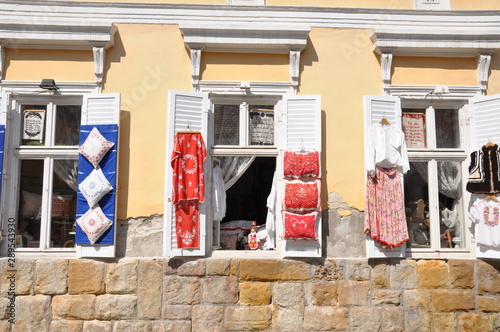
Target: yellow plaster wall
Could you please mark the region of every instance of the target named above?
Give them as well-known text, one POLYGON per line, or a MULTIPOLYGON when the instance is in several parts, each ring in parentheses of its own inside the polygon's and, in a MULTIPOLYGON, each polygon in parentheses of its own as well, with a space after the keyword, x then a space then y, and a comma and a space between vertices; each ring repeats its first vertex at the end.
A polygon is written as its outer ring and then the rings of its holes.
POLYGON ((117 24, 118 32, 115 38, 115 46, 107 52, 105 70, 106 74, 103 92, 121 92, 121 122, 118 206, 118 218, 122 219, 130 217, 145 216, 163 213, 166 136, 167 97, 169 89, 191 91, 191 68, 189 54, 186 50, 178 27, 174 25, 137 25, 117 24))
POLYGON ((93 56, 92 51, 47 50, 17 49, 7 48, 5 54, 5 80, 30 80, 37 81, 46 78, 51 78, 57 81, 95 81, 93 56))
POLYGON ((373 52, 368 30, 317 28, 312 28, 310 35, 310 41, 301 56, 301 73, 299 94, 320 94, 322 99, 323 121, 323 158, 324 172, 323 195, 332 192, 340 193, 345 201, 351 206, 363 210, 365 206, 364 197, 364 166, 363 95, 381 95, 381 77, 380 66, 377 58, 373 52))
POLYGON ((472 58, 452 58, 430 57, 393 57, 393 64, 392 84, 405 84, 428 85, 444 84, 451 85, 477 85, 476 59, 472 58))
POLYGON ((451 0, 451 9, 454 10, 489 10, 500 9, 500 1, 496 0, 483 0, 479 1, 461 0, 451 0))
POLYGON ((200 68, 200 78, 204 80, 230 80, 263 81, 290 81, 289 58, 288 54, 252 54, 230 53, 215 53, 203 52, 200 68))
POLYGON ((493 53, 490 66, 490 70, 489 83, 487 93, 489 95, 496 94, 500 94, 500 52, 496 51, 498 52, 493 53))
POLYGON ((223 5, 227 4, 227 0, 82 0, 80 1, 97 2, 119 2, 142 3, 169 3, 180 4, 178 3, 185 4, 204 4, 223 5))

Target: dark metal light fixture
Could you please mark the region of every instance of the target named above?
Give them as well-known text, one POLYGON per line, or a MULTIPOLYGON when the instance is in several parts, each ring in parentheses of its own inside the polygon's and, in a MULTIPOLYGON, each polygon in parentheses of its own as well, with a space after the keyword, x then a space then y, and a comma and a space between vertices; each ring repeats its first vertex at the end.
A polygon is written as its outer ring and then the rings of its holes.
POLYGON ((40 88, 52 91, 58 91, 59 89, 56 84, 54 79, 42 79, 42 80, 39 86, 40 88))

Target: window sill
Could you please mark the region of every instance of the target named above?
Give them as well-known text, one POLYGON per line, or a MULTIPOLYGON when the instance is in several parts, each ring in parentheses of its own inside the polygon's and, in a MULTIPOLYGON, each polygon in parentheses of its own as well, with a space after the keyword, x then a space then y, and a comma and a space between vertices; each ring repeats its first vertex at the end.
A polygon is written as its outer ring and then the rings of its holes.
POLYGON ((281 258, 277 250, 213 250, 210 258, 235 258, 252 259, 273 258, 281 258))

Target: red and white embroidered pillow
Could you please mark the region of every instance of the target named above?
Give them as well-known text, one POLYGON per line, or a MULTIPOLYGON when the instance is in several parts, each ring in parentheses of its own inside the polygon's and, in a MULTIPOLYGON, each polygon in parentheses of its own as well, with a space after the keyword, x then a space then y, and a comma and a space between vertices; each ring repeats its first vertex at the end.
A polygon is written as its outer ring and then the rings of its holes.
POLYGON ((318 212, 314 212, 307 214, 297 214, 284 211, 284 239, 296 239, 317 240, 317 232, 316 228, 317 222, 318 212))
POLYGON ((90 207, 95 206, 102 198, 105 195, 113 188, 109 182, 100 168, 94 170, 79 184, 78 188, 87 201, 90 207))
POLYGON ((114 143, 105 139, 96 127, 94 127, 85 141, 79 148, 79 152, 96 168, 104 156, 114 145, 114 143))
POLYGON ((305 177, 320 178, 320 169, 319 152, 300 153, 289 151, 285 151, 283 156, 284 166, 284 177, 288 179, 296 179, 301 177, 305 177))
POLYGON ((80 227, 87 236, 91 244, 93 244, 112 226, 112 221, 106 217, 98 205, 95 207, 90 209, 81 217, 77 219, 77 222, 80 227))
POLYGON ((320 209, 320 182, 317 180, 310 182, 305 182, 298 180, 290 181, 285 183, 284 210, 291 212, 306 212, 315 211, 320 209))

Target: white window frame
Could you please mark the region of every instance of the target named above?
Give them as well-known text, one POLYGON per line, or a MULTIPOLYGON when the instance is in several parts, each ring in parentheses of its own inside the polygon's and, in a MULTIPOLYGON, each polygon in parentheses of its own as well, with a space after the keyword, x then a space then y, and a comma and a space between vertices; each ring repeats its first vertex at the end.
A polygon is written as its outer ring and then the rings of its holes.
MULTIPOLYGON (((5 152, 0 213, 2 220, 2 238, 6 238, 6 223, 9 218, 13 218, 17 221, 19 189, 19 163, 21 159, 15 156, 13 145, 20 142, 22 116, 18 111, 22 105, 45 104, 55 101, 55 105, 60 104, 66 104, 81 105, 83 115, 83 94, 96 93, 100 90, 95 82, 56 82, 60 91, 56 93, 46 90, 42 90, 39 86, 40 82, 26 81, 3 81, 0 85, 0 93, 4 93, 10 97, 10 103, 7 107, 7 114, 5 144, 5 152)), ((44 188, 48 188, 47 184, 52 181, 53 161, 56 157, 78 159, 78 146, 60 148, 54 147, 52 148, 23 147, 24 152, 22 159, 44 159, 44 188)), ((20 257, 38 256, 49 257, 53 254, 57 257, 75 257, 76 248, 47 248, 50 240, 50 224, 49 219, 50 209, 48 207, 41 218, 47 222, 41 230, 39 248, 17 248, 16 255, 20 257)), ((45 189, 41 204, 50 207, 49 199, 53 194, 45 189)), ((7 255, 7 241, 1 241, 1 255, 7 255)), ((50 119, 46 119, 46 126, 50 125, 50 119)))

